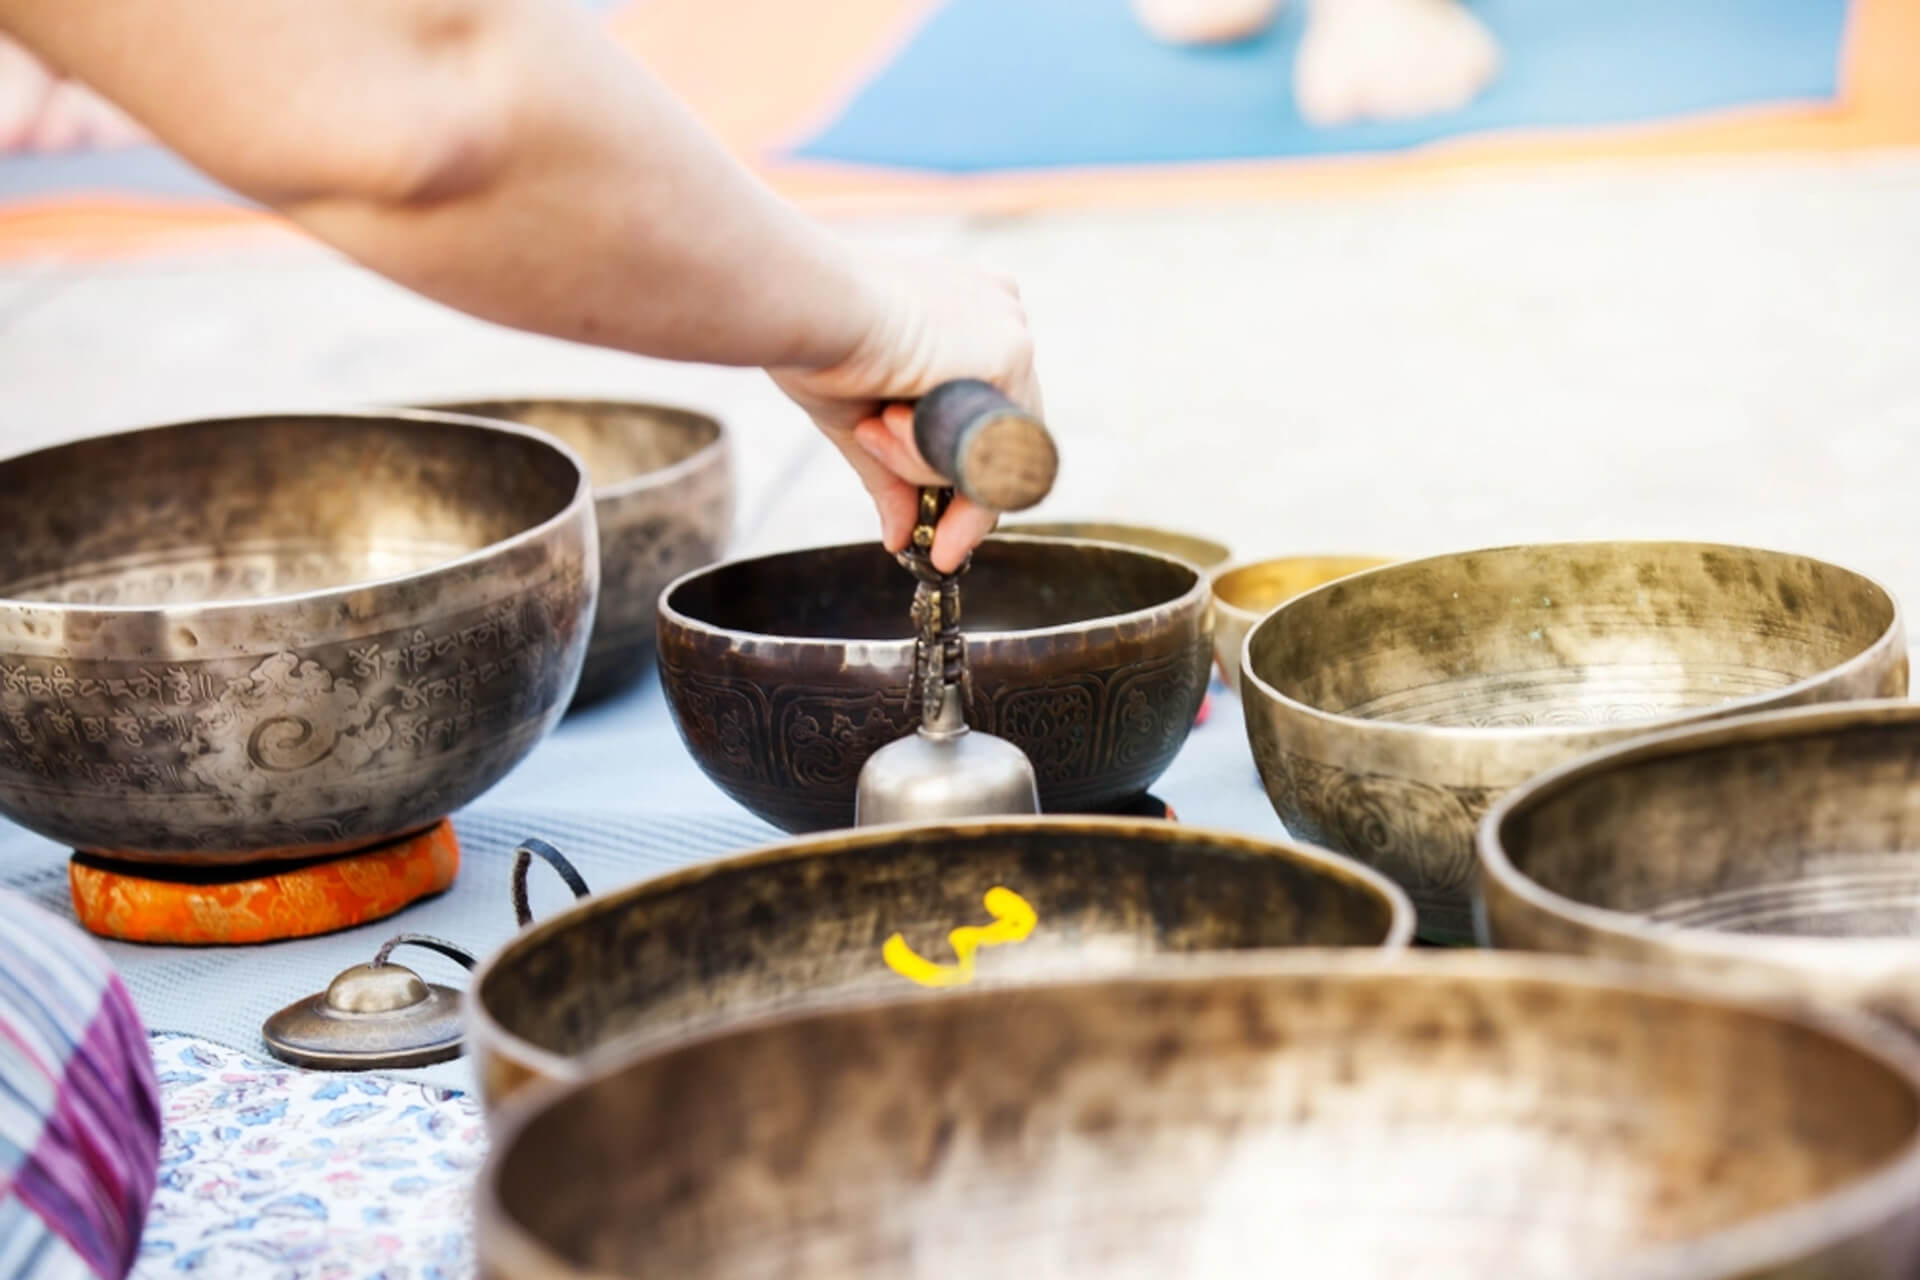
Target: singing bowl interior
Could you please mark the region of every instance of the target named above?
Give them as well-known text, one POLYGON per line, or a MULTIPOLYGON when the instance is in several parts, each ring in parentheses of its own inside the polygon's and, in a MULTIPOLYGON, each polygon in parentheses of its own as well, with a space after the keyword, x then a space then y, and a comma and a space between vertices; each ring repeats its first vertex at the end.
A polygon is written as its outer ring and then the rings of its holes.
POLYGON ((1230 561, 1232 550, 1219 541, 1192 534, 1150 526, 1102 521, 1056 521, 1020 520, 1002 522, 999 527, 1005 533, 1023 536, 1092 540, 1138 547, 1168 555, 1192 565, 1204 573, 1209 573, 1230 561))
POLYGON ((732 531, 735 495, 730 445, 723 424, 710 416, 678 408, 622 401, 523 398, 467 402, 441 406, 444 411, 516 423, 556 436, 582 457, 594 487, 601 565, 601 588, 590 647, 573 702, 578 707, 630 687, 651 666, 657 629, 657 601, 662 589, 679 576, 723 557, 732 531))
POLYGON ((994 924, 988 891, 1012 890, 1035 914, 1028 933, 977 950, 967 980, 979 984, 1124 966, 1161 953, 1292 947, 1403 947, 1412 932, 1412 906, 1385 878, 1347 860, 1310 849, 1154 821, 1040 818, 869 830, 796 841, 602 895, 520 934, 489 961, 473 985, 475 1045, 490 1106, 530 1076, 571 1077, 579 1059, 623 1037, 679 1031, 696 1022, 765 1012, 801 1001, 837 1000, 920 990, 960 975, 952 930, 994 924), (882 952, 895 933, 919 956, 942 967, 912 978, 890 964, 882 952))
POLYGON ((1548 544, 1475 551, 1389 565, 1337 581, 1287 601, 1255 625, 1243 650, 1242 692, 1251 744, 1275 808, 1291 833, 1359 857, 1399 880, 1421 910, 1423 935, 1454 941, 1472 937, 1468 898, 1475 867, 1475 826, 1496 797, 1547 768, 1651 728, 1788 705, 1906 693, 1907 661, 1903 624, 1893 597, 1869 578, 1814 559, 1746 548, 1663 542, 1548 544))
MULTIPOLYGON (((669 601, 675 610, 711 628, 753 638, 895 643, 908 648, 913 580, 892 557, 874 546, 859 544, 798 551, 730 562, 677 583, 669 601)), ((994 538, 979 546, 962 581, 962 630, 966 635, 1032 632, 1094 625, 1175 602, 1195 588, 1197 575, 1188 567, 1167 558, 1114 548, 1030 539, 994 538)))
POLYGON ((1889 1278, 1912 1273, 1920 1198, 1920 1090, 1911 1056, 1865 1024, 1786 1012, 1539 957, 1463 955, 1425 959, 1278 958, 854 1007, 768 1020, 626 1059, 518 1111, 489 1156, 476 1212, 481 1263, 502 1280, 587 1276, 1236 1276, 1681 1278, 1836 1275, 1889 1278))
POLYGON ((1230 688, 1239 689, 1240 651, 1253 624, 1284 601, 1345 576, 1391 563, 1389 558, 1351 555, 1315 555, 1273 558, 1229 568, 1214 577, 1212 586, 1215 611, 1215 655, 1223 679, 1230 688))
MULTIPOLYGON (((731 561, 683 577, 661 597, 660 647, 663 684, 683 739, 707 775, 748 808, 789 831, 851 827, 858 770, 873 751, 913 730, 919 714, 910 702, 912 577, 877 545, 856 543, 731 561)), ((1115 544, 996 536, 977 548, 960 587, 971 691, 965 711, 971 727, 1013 741, 1035 765, 1043 808, 1049 811, 1108 811, 1137 797, 1163 772, 1188 735, 1205 689, 1212 649, 1206 580, 1194 567, 1168 556, 1115 544)))
POLYGON ((135 608, 232 602, 347 588, 428 570, 534 528, 564 512, 581 479, 572 461, 535 437, 390 416, 313 415, 191 423, 83 440, 0 461, 0 585, 0 599, 135 608))
POLYGON ((302 858, 364 847, 429 825, 489 788, 552 728, 575 685, 597 584, 590 491, 577 458, 547 438, 515 427, 441 415, 393 412, 280 415, 182 423, 75 442, 0 461, 0 707, 0 812, 71 847, 144 861, 203 863, 302 858))
POLYGON ((1857 1002, 1920 1025, 1920 835, 1920 706, 1904 701, 1776 712, 1659 735, 1585 759, 1521 788, 1497 806, 1480 833, 1490 943, 1545 950, 1601 951, 1685 967, 1789 970, 1812 992, 1857 1002))

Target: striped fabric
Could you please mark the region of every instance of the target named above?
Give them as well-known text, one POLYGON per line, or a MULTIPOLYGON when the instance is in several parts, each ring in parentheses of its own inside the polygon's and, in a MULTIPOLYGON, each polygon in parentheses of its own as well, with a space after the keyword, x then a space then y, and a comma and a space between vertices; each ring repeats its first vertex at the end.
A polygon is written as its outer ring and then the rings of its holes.
POLYGON ((97 946, 79 930, 10 893, 0 891, 0 1280, 86 1280, 124 1277, 132 1267, 157 1174, 160 1132, 159 1092, 148 1042, 131 999, 97 946))

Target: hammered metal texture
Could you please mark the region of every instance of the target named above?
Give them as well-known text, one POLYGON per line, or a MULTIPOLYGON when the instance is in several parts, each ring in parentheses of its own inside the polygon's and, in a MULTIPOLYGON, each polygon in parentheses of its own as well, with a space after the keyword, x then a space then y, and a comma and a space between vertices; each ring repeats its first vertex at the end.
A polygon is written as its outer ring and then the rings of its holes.
POLYGON ((1470 941, 1475 826, 1501 793, 1578 755, 1658 728, 1772 707, 1906 694, 1908 660, 1902 615, 1890 594, 1868 578, 1814 559, 1753 549, 1686 542, 1534 544, 1393 564, 1332 583, 1283 604, 1250 632, 1241 684, 1248 733, 1268 793, 1290 833, 1369 862, 1403 884, 1421 912, 1421 935, 1443 941, 1470 941))
POLYGON ((600 895, 523 932, 488 959, 471 986, 470 1036, 484 1095, 491 1107, 530 1078, 573 1078, 581 1059, 624 1037, 668 1034, 804 1002, 841 1001, 918 989, 885 961, 884 946, 896 932, 918 955, 953 962, 950 930, 987 921, 983 898, 997 886, 1016 892, 1037 916, 1029 936, 980 951, 967 982, 977 985, 1122 967, 1168 952, 1295 947, 1402 947, 1412 932, 1412 906, 1388 880, 1347 859, 1298 846, 1138 819, 1042 817, 991 819, 810 837, 600 895))
POLYGON ((240 418, 179 424, 71 443, 0 462, 0 707, 0 811, 45 837, 121 858, 182 863, 295 858, 362 847, 425 827, 488 789, 551 729, 571 696, 586 644, 598 579, 590 491, 577 457, 530 431, 476 421, 389 412, 240 418))
POLYGON ((544 1095, 504 1125, 479 1184, 475 1226, 483 1271, 498 1280, 598 1277, 885 1277, 896 1280, 1022 1275, 1110 1280, 1299 1276, 1325 1280, 1536 1280, 1906 1280, 1920 1264, 1920 1081, 1910 1045, 1867 1021, 1786 1009, 1561 958, 1487 953, 1394 958, 1265 955, 1240 961, 1164 962, 1158 972, 830 1010, 768 1020, 605 1064, 587 1083, 544 1095))
MULTIPOLYGON (((733 561, 683 577, 662 596, 659 666, 679 732, 701 769, 735 800, 787 832, 851 827, 857 776, 868 755, 918 725, 918 708, 910 705, 912 580, 879 546, 856 543, 733 561)), ((964 712, 969 726, 1014 742, 1035 765, 1043 810, 1090 813, 1115 808, 1142 794, 1163 772, 1187 737, 1206 688, 1211 651, 1209 593, 1203 577, 1187 564, 1152 552, 1101 544, 996 536, 979 547, 961 585, 971 693, 964 712)))
POLYGON ((1479 831, 1483 936, 1490 945, 1619 957, 1666 968, 1742 976, 1787 991, 1884 1013, 1920 1034, 1920 789, 1920 705, 1903 700, 1777 711, 1657 735, 1580 760, 1517 790, 1496 806, 1479 831))
POLYGON ((582 457, 593 485, 601 571, 599 602, 574 705, 584 706, 633 685, 650 667, 655 649, 657 600, 662 590, 679 575, 721 559, 728 547, 736 504, 731 439, 718 419, 684 409, 623 401, 555 399, 509 399, 434 406, 445 411, 519 423, 557 437, 582 457))

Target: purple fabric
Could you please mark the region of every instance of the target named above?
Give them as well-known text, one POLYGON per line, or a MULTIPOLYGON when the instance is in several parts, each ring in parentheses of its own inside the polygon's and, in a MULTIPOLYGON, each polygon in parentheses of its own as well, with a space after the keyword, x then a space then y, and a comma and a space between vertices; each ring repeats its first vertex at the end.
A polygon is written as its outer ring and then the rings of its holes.
POLYGON ((117 1280, 131 1269, 157 1176, 161 1125, 158 1086, 148 1042, 131 998, 98 948, 77 929, 9 895, 0 894, 0 1104, 0 1200, 11 1198, 65 1248, 28 1250, 32 1242, 16 1239, 0 1245, 0 1253, 16 1250, 23 1256, 75 1255, 103 1280, 117 1280))

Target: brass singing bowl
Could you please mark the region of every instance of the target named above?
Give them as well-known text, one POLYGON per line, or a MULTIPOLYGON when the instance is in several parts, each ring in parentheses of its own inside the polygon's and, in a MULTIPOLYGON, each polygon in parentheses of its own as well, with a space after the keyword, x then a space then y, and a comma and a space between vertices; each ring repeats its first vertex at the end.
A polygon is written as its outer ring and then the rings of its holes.
POLYGON ((579 458, 550 439, 521 428, 426 413, 383 412, 261 416, 192 422, 82 440, 0 461, 0 701, 0 813, 74 848, 142 861, 196 863, 302 857, 359 848, 428 826, 489 788, 551 730, 571 696, 584 654, 598 580, 590 489, 579 458))
POLYGON ((477 1249, 483 1273, 497 1280, 653 1277, 1245 1277, 1627 1280, 1912 1276, 1920 1262, 1920 1073, 1910 1047, 1871 1020, 1773 1005, 1635 971, 1544 957, 1479 952, 1425 957, 1272 953, 1166 962, 1147 972, 772 1017, 603 1065, 586 1083, 541 1091, 506 1115, 476 1189, 477 1249))
POLYGON ((441 411, 517 423, 557 437, 582 457, 593 487, 601 570, 599 602, 573 706, 584 706, 631 686, 651 665, 655 644, 657 599, 665 586, 683 573, 718 560, 726 553, 734 515, 735 485, 729 435, 718 419, 688 410, 644 403, 584 399, 522 398, 429 406, 441 411))
POLYGON ((1136 547, 1170 556, 1192 565, 1204 574, 1212 572, 1231 560, 1232 550, 1221 542, 1197 535, 1145 525, 1100 521, 1082 521, 1002 520, 998 527, 1003 532, 1020 536, 1060 538, 1105 542, 1136 547))
MULTIPOLYGON (((919 711, 910 698, 912 577, 876 544, 852 544, 735 560, 681 577, 662 596, 659 627, 660 676, 682 740, 706 775, 749 810, 789 832, 851 827, 859 769, 876 749, 914 730, 919 711)), ((960 590, 971 690, 965 713, 970 727, 1007 739, 1025 751, 1035 767, 1043 810, 1092 812, 1116 810, 1148 790, 1184 743, 1206 689, 1211 651, 1209 592, 1203 575, 1181 560, 1140 549, 1086 541, 995 536, 976 549, 960 590)))
POLYGON ((1608 956, 1684 971, 1734 975, 1811 998, 1857 1005, 1920 1031, 1920 791, 1920 703, 1892 701, 1776 711, 1647 737, 1579 760, 1517 789, 1494 806, 1480 828, 1479 933, 1487 945, 1608 956))
POLYGON ((1230 689, 1239 689, 1240 653, 1247 633, 1261 617, 1292 597, 1351 574, 1391 563, 1390 558, 1347 555, 1309 555, 1273 558, 1225 568, 1215 575, 1212 582, 1215 617, 1215 658, 1221 677, 1230 689))
POLYGON ((1290 833, 1367 861, 1399 882, 1416 902, 1423 938, 1470 942, 1476 825, 1499 794, 1576 756, 1654 729, 1780 706, 1906 694, 1908 674, 1904 627, 1895 599, 1867 577, 1811 558, 1746 548, 1675 542, 1594 542, 1509 547, 1440 556, 1368 570, 1300 595, 1255 624, 1242 651, 1242 698, 1251 744, 1270 799, 1290 833))
POLYGON ((523 931, 486 960, 470 987, 467 1033, 484 1099, 490 1108, 531 1082, 581 1079, 589 1060, 622 1042, 683 1036, 692 1028, 794 1006, 1125 968, 1164 953, 1310 946, 1404 948, 1412 933, 1413 907, 1389 880, 1347 859, 1301 846, 1150 820, 1029 816, 924 826, 877 827, 794 840, 594 897, 523 931), (950 934, 972 926, 1003 929, 963 963, 950 934), (896 933, 924 969, 886 951, 896 933))

